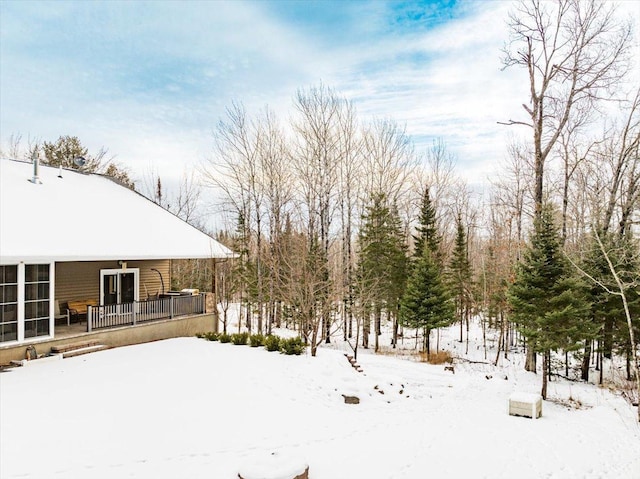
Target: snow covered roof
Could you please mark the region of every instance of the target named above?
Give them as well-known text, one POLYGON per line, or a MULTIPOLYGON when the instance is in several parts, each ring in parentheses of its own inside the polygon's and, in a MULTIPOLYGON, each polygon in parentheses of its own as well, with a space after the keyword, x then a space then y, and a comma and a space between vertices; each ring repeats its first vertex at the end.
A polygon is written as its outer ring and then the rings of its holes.
POLYGON ((0 264, 13 264, 17 262, 170 259, 220 258, 233 257, 233 252, 209 236, 137 193, 104 176, 63 169, 61 179, 58 168, 39 165, 40 184, 33 184, 33 163, 4 159, 0 159, 0 264))

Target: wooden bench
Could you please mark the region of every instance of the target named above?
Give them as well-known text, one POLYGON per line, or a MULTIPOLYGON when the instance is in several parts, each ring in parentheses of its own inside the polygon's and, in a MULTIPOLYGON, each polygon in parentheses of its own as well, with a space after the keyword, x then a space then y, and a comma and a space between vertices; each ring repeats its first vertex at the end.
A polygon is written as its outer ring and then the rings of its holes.
POLYGON ((509 399, 509 415, 528 417, 534 419, 536 419, 542 416, 542 399, 539 394, 519 393, 513 393, 509 399))
POLYGON ((99 302, 95 299, 80 299, 78 300, 70 300, 67 302, 68 312, 71 318, 75 317, 80 322, 80 316, 86 317, 88 310, 88 306, 97 307, 99 302))

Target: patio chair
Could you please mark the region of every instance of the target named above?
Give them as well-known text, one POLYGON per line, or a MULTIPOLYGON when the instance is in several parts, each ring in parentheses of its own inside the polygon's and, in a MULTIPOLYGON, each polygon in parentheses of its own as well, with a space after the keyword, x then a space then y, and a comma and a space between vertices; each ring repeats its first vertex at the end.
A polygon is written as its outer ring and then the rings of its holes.
POLYGON ((54 300, 54 321, 57 321, 62 319, 66 319, 67 321, 67 325, 70 325, 70 317, 68 313, 66 314, 61 313, 59 301, 58 299, 54 300))

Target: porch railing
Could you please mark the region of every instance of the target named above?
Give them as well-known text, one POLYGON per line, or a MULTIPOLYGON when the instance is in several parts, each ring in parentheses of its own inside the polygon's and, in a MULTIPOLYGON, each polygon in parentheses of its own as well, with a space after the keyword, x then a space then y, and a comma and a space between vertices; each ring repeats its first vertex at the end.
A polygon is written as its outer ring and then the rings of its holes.
POLYGON ((205 313, 205 294, 190 296, 173 296, 152 300, 92 307, 88 305, 87 312, 87 332, 98 329, 132 325, 163 319, 169 319, 180 316, 205 313))

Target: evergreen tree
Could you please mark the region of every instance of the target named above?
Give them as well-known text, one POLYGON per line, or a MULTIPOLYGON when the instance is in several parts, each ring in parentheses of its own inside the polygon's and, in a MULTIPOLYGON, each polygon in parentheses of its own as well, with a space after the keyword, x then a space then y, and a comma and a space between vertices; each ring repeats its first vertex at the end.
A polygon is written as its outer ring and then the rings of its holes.
MULTIPOLYGON (((592 284, 588 294, 591 302, 591 311, 592 327, 600 332, 598 337, 602 354, 607 358, 611 358, 614 352, 622 353, 627 355, 627 376, 630 376, 629 358, 631 353, 629 336, 622 299, 619 295, 608 292, 617 291, 618 287, 605 258, 594 236, 590 242, 590 248, 584 263, 583 269, 591 276, 597 279, 600 284, 592 284)), ((623 283, 632 285, 640 269, 638 262, 637 248, 631 240, 626 236, 621 237, 612 233, 606 234, 600 233, 603 244, 623 283)), ((640 292, 638 288, 630 287, 626 292, 629 309, 634 318, 640 318, 640 292)), ((585 357, 582 374, 584 379, 588 380, 588 361, 591 352, 590 348, 591 338, 585 344, 585 357)), ((634 324, 634 329, 640 328, 640 319, 634 324)))
MULTIPOLYGON (((381 193, 373 196, 363 216, 364 223, 359 234, 360 254, 357 271, 360 297, 370 305, 370 311, 374 313, 375 325, 376 350, 378 345, 378 336, 380 332, 381 315, 384 308, 393 317, 395 330, 399 302, 404 290, 407 266, 406 249, 399 216, 396 207, 389 207, 386 195, 381 193)), ((368 347, 369 317, 364 317, 363 347, 368 347)))
POLYGON ((418 225, 416 229, 418 234, 414 235, 415 247, 412 269, 400 307, 400 323, 404 326, 423 330, 423 350, 429 353, 430 349, 429 338, 431 330, 449 325, 455 320, 454 307, 446 284, 443 277, 443 270, 440 249, 440 238, 436 225, 436 211, 431 201, 428 187, 426 186, 418 225))
POLYGON ((534 219, 534 232, 529 246, 524 254, 523 262, 518 267, 515 280, 509 291, 509 300, 514 321, 530 347, 534 352, 543 354, 543 372, 542 395, 546 400, 547 390, 547 376, 550 352, 561 349, 567 351, 579 349, 582 341, 592 333, 591 324, 587 321, 589 304, 586 295, 586 287, 573 273, 561 250, 559 236, 553 221, 553 210, 550 204, 544 204, 539 217, 534 219))
POLYGON ((43 164, 56 167, 60 167, 68 169, 82 169, 82 171, 93 173, 101 173, 114 179, 130 189, 135 189, 134 183, 129 176, 128 170, 110 160, 104 161, 108 150, 103 148, 95 155, 89 154, 88 148, 84 147, 78 137, 66 135, 67 136, 61 136, 54 142, 50 142, 44 141, 40 147, 44 158, 41 160, 43 164), (83 158, 85 162, 82 166, 76 164, 76 158, 83 158))
POLYGON ((87 148, 83 146, 78 137, 66 135, 67 136, 61 136, 54 142, 50 142, 44 141, 42 145, 42 152, 45 156, 41 163, 55 167, 62 166, 63 168, 76 169, 80 168, 75 161, 79 157, 84 158, 85 163, 82 167, 84 171, 91 172, 96 172, 100 170, 106 151, 102 150, 96 155, 89 155, 87 148))
MULTIPOLYGON (((238 254, 233 272, 234 283, 232 288, 240 294, 240 302, 245 306, 247 327, 250 328, 250 285, 251 269, 249 263, 249 241, 245 215, 240 209, 238 215, 235 236, 233 239, 232 249, 238 254)), ((242 312, 240 312, 240 316, 238 320, 238 332, 240 332, 242 321, 242 312)))
POLYGON ((441 239, 438 233, 436 223, 436 211, 431 201, 429 187, 427 186, 424 192, 419 220, 419 224, 416 228, 417 234, 413 236, 415 249, 413 255, 414 259, 419 259, 423 254, 423 250, 426 244, 431 253, 435 261, 441 261, 440 247, 441 239))
POLYGON ((447 288, 442 278, 441 270, 431 251, 428 247, 424 247, 421 256, 415 261, 412 273, 407 283, 406 290, 401 302, 400 317, 401 324, 404 326, 423 330, 424 335, 423 344, 423 350, 430 354, 429 334, 431 330, 450 325, 455 320, 454 307, 447 288))
POLYGON ((455 243, 451 261, 449 266, 448 277, 452 294, 455 299, 458 316, 460 323, 460 337, 459 341, 463 342, 463 324, 467 319, 467 332, 468 330, 468 322, 471 305, 471 291, 472 287, 471 274, 471 267, 468 258, 468 247, 466 235, 463 223, 460 215, 458 215, 456 223, 457 231, 455 243))

